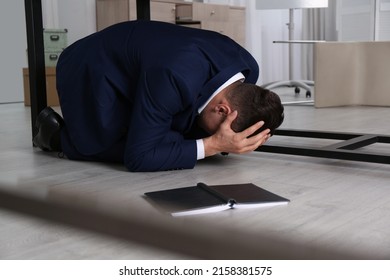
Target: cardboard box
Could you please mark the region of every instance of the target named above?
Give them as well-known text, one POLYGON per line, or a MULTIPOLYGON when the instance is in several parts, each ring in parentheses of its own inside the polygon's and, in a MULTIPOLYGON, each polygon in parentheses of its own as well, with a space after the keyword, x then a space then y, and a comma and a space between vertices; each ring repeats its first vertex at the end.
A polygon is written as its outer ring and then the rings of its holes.
MULTIPOLYGON (((46 81, 47 101, 47 105, 50 106, 59 106, 59 100, 56 88, 56 71, 55 67, 46 67, 46 81)), ((27 68, 23 68, 23 73, 24 95, 24 102, 25 106, 30 106, 31 104, 30 97, 29 76, 29 69, 27 68)))

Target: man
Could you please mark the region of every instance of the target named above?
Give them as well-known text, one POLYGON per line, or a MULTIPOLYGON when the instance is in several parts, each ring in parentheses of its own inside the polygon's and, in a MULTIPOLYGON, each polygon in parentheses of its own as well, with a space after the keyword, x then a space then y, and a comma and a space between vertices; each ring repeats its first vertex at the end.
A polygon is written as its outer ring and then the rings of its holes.
POLYGON ((254 85, 258 78, 258 65, 251 55, 231 39, 218 33, 152 21, 135 21, 117 24, 78 41, 63 51, 57 65, 57 86, 63 119, 50 108, 45 109, 37 118, 38 135, 33 139, 36 146, 48 151, 62 151, 69 159, 122 162, 131 171, 151 171, 193 168, 198 160, 221 152, 242 153, 252 151, 264 143, 283 120, 283 107, 277 95, 254 85))

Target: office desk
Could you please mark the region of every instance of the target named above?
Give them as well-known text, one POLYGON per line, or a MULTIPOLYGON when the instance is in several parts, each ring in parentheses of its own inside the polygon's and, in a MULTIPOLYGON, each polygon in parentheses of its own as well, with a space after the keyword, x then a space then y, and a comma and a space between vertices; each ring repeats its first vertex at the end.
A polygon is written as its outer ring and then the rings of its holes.
MULTIPOLYGON (((5 147, 2 157, 4 168, 0 177, 18 181, 17 186, 1 183, 0 206, 21 213, 66 224, 124 239, 172 250, 200 258, 269 258, 389 258, 388 217, 389 209, 387 184, 377 178, 388 178, 388 167, 361 163, 354 165, 326 162, 319 159, 299 160, 290 157, 266 156, 260 159, 254 155, 242 156, 231 155, 227 161, 222 161, 218 158, 206 160, 193 170, 178 172, 132 174, 116 167, 109 168, 96 163, 89 167, 90 163, 63 161, 56 158, 48 161, 47 155, 24 149, 25 143, 19 135, 28 136, 21 130, 10 142, 12 146, 17 145, 17 153, 5 147), (179 220, 166 219, 154 212, 141 196, 143 192, 165 188, 186 186, 201 181, 211 184, 238 182, 252 182, 292 199, 291 205, 286 208, 274 208, 263 211, 229 211, 209 216, 179 220), (11 157, 14 153, 22 155, 26 160, 11 157), (356 253, 351 248, 364 250, 356 253), (375 248, 375 252, 369 249, 370 245, 375 248), (13 166, 17 170, 7 170, 13 166), (117 206, 114 212, 111 205, 117 206), (135 211, 145 214, 140 216, 135 211), (285 163, 287 157, 291 162, 285 163), (67 172, 58 174, 59 170, 67 172)), ((41 0, 25 0, 29 55, 31 99, 31 118, 33 134, 37 113, 46 106, 42 30, 41 0)), ((147 19, 148 1, 137 0, 141 16, 147 19)), ((321 133, 309 134, 305 136, 321 138, 321 133)), ((390 163, 389 157, 380 160, 390 163)), ((319 156, 330 157, 325 152, 319 156)), ((291 130, 279 130, 284 134, 291 130)), ((296 133, 302 135, 302 130, 296 133)))
MULTIPOLYGON (((374 154, 368 153, 363 154, 358 152, 354 152, 355 149, 378 142, 383 143, 390 143, 390 137, 383 135, 369 135, 370 141, 367 142, 365 136, 361 142, 360 133, 357 137, 353 134, 349 135, 339 135, 335 138, 335 134, 322 131, 279 130, 276 134, 294 137, 327 138, 347 141, 344 146, 342 142, 337 146, 325 147, 318 149, 308 149, 304 146, 298 148, 290 147, 271 146, 267 145, 259 148, 258 151, 319 157, 335 158, 339 159, 363 161, 390 164, 390 156, 383 155, 379 153, 374 154), (348 144, 352 141, 354 142, 354 148, 348 144)), ((45 74, 44 55, 43 40, 42 9, 41 0, 25 0, 26 20, 28 48, 28 60, 30 71, 31 116, 32 137, 38 132, 34 126, 38 113, 46 107, 46 95, 45 74)), ((137 0, 137 17, 140 19, 150 19, 150 1, 137 0)))

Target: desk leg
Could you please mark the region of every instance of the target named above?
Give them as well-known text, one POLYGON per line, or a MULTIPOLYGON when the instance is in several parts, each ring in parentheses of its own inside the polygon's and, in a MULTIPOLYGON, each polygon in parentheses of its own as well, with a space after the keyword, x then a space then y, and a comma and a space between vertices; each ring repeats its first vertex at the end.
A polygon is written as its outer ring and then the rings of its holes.
POLYGON ((138 0, 136 1, 137 11, 137 19, 148 20, 150 20, 150 0, 138 0))
POLYGON ((27 35, 28 56, 29 74, 31 109, 32 138, 37 132, 34 125, 38 114, 42 110, 47 106, 46 93, 46 83, 45 70, 44 53, 43 34, 42 9, 41 0, 25 0, 26 31, 27 35))

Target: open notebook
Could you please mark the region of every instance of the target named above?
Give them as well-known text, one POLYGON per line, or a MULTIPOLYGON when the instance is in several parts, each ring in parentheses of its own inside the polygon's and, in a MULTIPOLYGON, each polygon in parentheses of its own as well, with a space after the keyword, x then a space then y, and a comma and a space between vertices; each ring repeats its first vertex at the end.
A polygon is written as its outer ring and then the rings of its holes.
POLYGON ((182 216, 216 212, 234 208, 245 208, 264 207, 289 204, 289 200, 250 183, 245 184, 217 185, 210 186, 203 183, 199 183, 195 186, 164 190, 144 193, 147 198, 158 207, 169 213, 173 216, 182 216))

